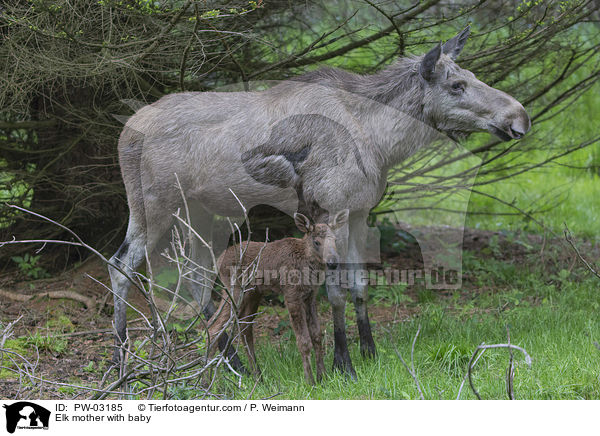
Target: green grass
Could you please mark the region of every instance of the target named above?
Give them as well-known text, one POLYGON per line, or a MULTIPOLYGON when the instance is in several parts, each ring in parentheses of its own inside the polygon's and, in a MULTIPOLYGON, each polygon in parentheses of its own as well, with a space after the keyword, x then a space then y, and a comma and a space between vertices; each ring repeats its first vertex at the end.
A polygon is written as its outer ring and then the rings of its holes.
MULTIPOLYGON (((543 213, 533 215, 551 230, 560 234, 565 222, 575 234, 596 239, 600 234, 600 204, 592 199, 600 198, 600 177, 587 173, 573 175, 564 171, 544 169, 534 171, 515 177, 510 180, 482 189, 486 192, 510 202, 514 199, 517 206, 526 211, 533 209, 546 209, 549 204, 551 208, 543 213)), ((482 228, 496 230, 517 230, 526 227, 530 231, 543 232, 539 226, 527 222, 523 216, 490 215, 468 215, 465 226, 472 228, 482 228)), ((484 210, 488 212, 506 212, 507 208, 493 199, 476 195, 472 195, 469 210, 484 210)))
MULTIPOLYGON (((598 280, 588 278, 578 282, 566 272, 548 275, 539 270, 533 272, 512 263, 492 259, 483 261, 472 254, 466 256, 465 267, 478 279, 474 291, 460 290, 449 296, 432 295, 425 299, 417 298, 407 305, 416 309, 417 314, 408 321, 390 325, 374 325, 379 355, 374 360, 363 360, 360 355, 352 311, 348 308, 350 351, 358 377, 356 382, 330 370, 332 361, 332 327, 330 322, 325 326, 327 378, 314 388, 304 383, 300 357, 292 335, 283 334, 278 342, 262 336, 257 342, 257 355, 263 371, 263 379, 254 389, 252 397, 256 399, 280 393, 276 398, 287 399, 418 399, 418 394, 414 382, 396 355, 397 349, 409 363, 412 340, 420 324, 421 330, 415 349, 415 364, 425 399, 452 399, 456 397, 470 357, 477 346, 483 343, 506 343, 506 325, 510 328, 511 343, 526 348, 533 360, 532 368, 528 368, 521 354, 515 351, 516 368, 514 390, 518 399, 600 399, 600 352, 592 343, 600 338, 600 325, 596 320, 599 307, 598 280)), ((510 356, 506 349, 487 351, 474 370, 474 382, 484 399, 506 399, 505 376, 510 356)), ((253 378, 245 377, 240 390, 230 382, 223 382, 217 387, 230 398, 243 399, 249 396, 254 386, 253 378)), ((462 392, 462 399, 475 399, 467 383, 462 392)))
MULTIPOLYGON (((69 351, 69 343, 66 338, 56 336, 57 334, 74 331, 75 327, 70 318, 59 311, 52 316, 45 324, 44 328, 18 337, 12 337, 4 342, 4 348, 20 355, 26 358, 35 360, 38 353, 51 353, 55 355, 61 355, 69 351)), ((10 359, 8 354, 4 355, 0 354, 0 379, 15 379, 15 371, 14 362, 22 363, 20 358, 14 357, 14 361, 10 359)), ((2 327, 2 322, 0 322, 0 327, 2 327)))
MULTIPOLYGON (((596 239, 600 233, 600 207, 594 200, 600 193, 600 179, 598 169, 600 158, 600 144, 594 144, 557 160, 552 164, 527 172, 497 183, 482 186, 477 189, 506 201, 528 212, 544 211, 533 215, 550 230, 561 234, 565 222, 575 234, 596 239)), ((544 143, 536 145, 536 149, 525 152, 515 163, 530 165, 547 159, 551 156, 559 153, 576 144, 597 137, 596 122, 600 98, 600 84, 597 83, 583 95, 566 111, 560 113, 551 121, 538 125, 534 123, 532 127, 532 133, 537 132, 542 135, 549 133, 544 143)), ((538 225, 527 222, 522 216, 469 215, 465 226, 492 229, 524 229, 539 232, 543 231, 538 225)), ((470 199, 469 211, 504 212, 516 212, 492 199, 479 195, 472 195, 470 199)))

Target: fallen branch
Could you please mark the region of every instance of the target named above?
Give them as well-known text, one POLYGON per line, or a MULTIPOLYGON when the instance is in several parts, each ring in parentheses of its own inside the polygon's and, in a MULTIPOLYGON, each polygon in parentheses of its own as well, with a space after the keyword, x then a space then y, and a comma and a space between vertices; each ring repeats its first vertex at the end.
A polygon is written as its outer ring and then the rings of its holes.
POLYGON ((16 301, 25 302, 37 297, 47 297, 53 299, 71 299, 83 303, 87 309, 93 310, 95 306, 95 300, 72 291, 54 291, 38 293, 33 295, 28 295, 20 294, 1 289, 0 290, 0 296, 16 301))
MULTIPOLYGON (((527 365, 531 368, 532 361, 531 357, 524 348, 509 343, 505 344, 494 344, 486 345, 485 343, 481 343, 475 350, 469 361, 467 372, 459 389, 458 395, 456 399, 460 399, 461 393, 466 379, 468 378, 470 386, 473 392, 478 399, 481 400, 481 396, 473 384, 472 374, 473 369, 480 358, 488 349, 505 348, 519 351, 524 354, 527 365)), ((512 387, 507 387, 507 392, 509 389, 514 398, 514 394, 512 391, 512 387)), ((512 378, 506 377, 508 382, 510 378, 510 382, 512 385, 512 378)), ((511 360, 511 366, 512 364, 512 358, 511 360)))
MULTIPOLYGON (((53 338, 68 337, 85 336, 89 335, 114 334, 114 329, 96 329, 92 330, 82 331, 52 335, 48 335, 48 337, 53 338)), ((144 327, 130 327, 127 331, 150 331, 151 329, 144 327)))

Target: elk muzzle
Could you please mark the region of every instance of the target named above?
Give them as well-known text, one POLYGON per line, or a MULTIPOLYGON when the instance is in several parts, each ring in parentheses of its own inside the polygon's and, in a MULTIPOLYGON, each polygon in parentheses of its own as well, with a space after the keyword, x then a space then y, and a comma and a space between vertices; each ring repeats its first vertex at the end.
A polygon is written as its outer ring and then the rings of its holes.
POLYGON ((325 261, 326 264, 328 269, 337 269, 339 266, 339 257, 336 255, 331 255, 326 258, 325 261))

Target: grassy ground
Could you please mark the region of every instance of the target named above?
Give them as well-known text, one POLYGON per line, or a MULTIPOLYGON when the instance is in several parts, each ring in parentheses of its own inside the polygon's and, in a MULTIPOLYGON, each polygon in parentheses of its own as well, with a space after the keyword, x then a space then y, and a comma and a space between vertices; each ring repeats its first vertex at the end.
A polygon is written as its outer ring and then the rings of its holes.
MULTIPOLYGON (((526 348, 534 361, 529 369, 521 354, 515 353, 516 365, 514 391, 518 399, 600 399, 600 352, 593 343, 600 340, 598 280, 578 266, 572 253, 558 242, 524 235, 507 235, 471 231, 467 236, 479 245, 471 243, 463 258, 463 287, 457 291, 436 292, 413 286, 395 288, 396 292, 371 291, 370 312, 378 353, 375 359, 363 360, 359 353, 358 336, 351 305, 347 307, 348 330, 351 354, 358 377, 357 382, 331 371, 333 344, 330 308, 325 298, 320 298, 320 313, 325 337, 327 378, 313 388, 304 383, 301 361, 287 318, 286 310, 274 300, 258 319, 257 355, 263 371, 262 382, 255 384, 253 377, 244 377, 240 389, 229 374, 214 387, 216 391, 228 398, 265 398, 276 394, 280 399, 417 399, 419 395, 414 382, 397 355, 397 350, 410 365, 411 344, 419 325, 421 330, 414 349, 415 368, 426 399, 456 399, 470 357, 478 344, 506 343, 506 327, 510 329, 511 343, 526 348)), ((10 339, 4 346, 36 360, 36 346, 40 353, 36 374, 51 380, 96 386, 106 369, 112 342, 110 332, 111 312, 108 306, 100 312, 85 311, 74 301, 38 300, 26 303, 10 302, 0 301, 3 323, 24 315, 15 332, 16 339, 10 339), (105 328, 105 333, 64 336, 69 333, 105 328)), ((488 351, 475 367, 474 382, 484 399, 506 399, 505 377, 510 355, 502 349, 488 351)), ((69 288, 100 300, 105 291, 79 273, 68 278, 21 284, 13 291, 28 292, 69 288)), ((9 370, 0 371, 0 398, 13 398, 19 382, 9 370)), ((47 385, 43 394, 50 398, 70 398, 76 391, 47 385)), ((582 252, 590 259, 598 258, 598 248, 580 241, 582 252)), ((393 265, 405 264, 413 253, 387 259, 393 265)), ((104 268, 100 265, 93 271, 88 264, 86 271, 103 280, 104 268)), ((462 399, 475 399, 467 383, 462 392, 462 399)))
MULTIPOLYGON (((414 382, 396 354, 396 349, 409 363, 412 340, 420 324, 421 331, 415 346, 414 361, 425 399, 456 399, 469 359, 478 344, 506 343, 506 325, 510 328, 511 342, 525 348, 534 360, 530 370, 521 355, 515 352, 516 368, 514 387, 518 399, 600 399, 600 352, 592 342, 600 338, 600 326, 596 320, 599 305, 598 280, 588 279, 574 282, 566 270, 560 276, 549 276, 541 269, 528 270, 507 262, 490 259, 480 262, 470 255, 466 264, 482 289, 477 291, 462 290, 443 296, 425 294, 406 306, 419 312, 407 322, 385 322, 374 325, 379 355, 373 360, 363 360, 359 355, 356 334, 352 334, 351 352, 359 380, 352 383, 339 374, 330 373, 325 381, 315 387, 304 385, 299 355, 291 338, 283 337, 275 344, 266 337, 259 341, 258 358, 263 364, 263 381, 254 389, 253 398, 267 397, 281 391, 280 398, 301 399, 419 399, 414 382)), ((507 350, 489 350, 479 362, 474 373, 474 382, 484 399, 507 398, 505 380, 509 357, 507 350)), ((229 393, 236 398, 246 398, 254 386, 252 380, 245 380, 243 390, 233 389, 229 393)), ((466 400, 475 398, 467 383, 461 397, 466 400)), ((332 360, 331 345, 327 355, 328 365, 332 360)))

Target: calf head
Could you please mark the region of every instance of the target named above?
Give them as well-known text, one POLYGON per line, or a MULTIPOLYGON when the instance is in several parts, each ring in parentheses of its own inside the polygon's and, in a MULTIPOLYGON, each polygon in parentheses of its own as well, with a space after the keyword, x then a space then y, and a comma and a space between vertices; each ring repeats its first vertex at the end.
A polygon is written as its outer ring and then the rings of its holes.
POLYGON ((348 222, 349 211, 346 209, 337 213, 334 217, 331 225, 323 223, 314 224, 304 215, 300 213, 295 213, 294 218, 296 225, 305 235, 303 239, 309 256, 314 259, 316 259, 321 263, 325 263, 330 270, 339 267, 340 259, 337 248, 335 231, 342 227, 348 222))

